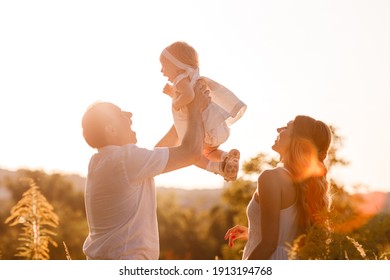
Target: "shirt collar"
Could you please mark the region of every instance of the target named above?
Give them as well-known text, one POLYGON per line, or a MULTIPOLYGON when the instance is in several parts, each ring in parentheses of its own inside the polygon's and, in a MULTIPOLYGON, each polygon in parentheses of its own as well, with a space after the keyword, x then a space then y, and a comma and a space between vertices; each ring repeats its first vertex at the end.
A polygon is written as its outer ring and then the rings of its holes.
POLYGON ((104 152, 116 149, 121 146, 113 145, 108 145, 97 149, 99 153, 102 152, 104 152))

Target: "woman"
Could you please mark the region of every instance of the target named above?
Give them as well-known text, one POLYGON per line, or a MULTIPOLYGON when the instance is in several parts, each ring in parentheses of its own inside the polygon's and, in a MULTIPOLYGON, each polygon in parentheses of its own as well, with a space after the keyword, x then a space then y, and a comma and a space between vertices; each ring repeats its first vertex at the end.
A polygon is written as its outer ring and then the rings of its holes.
POLYGON ((277 128, 279 134, 272 148, 280 155, 281 166, 263 172, 259 175, 257 188, 247 208, 248 227, 237 225, 226 232, 225 239, 229 239, 229 246, 232 247, 236 239, 243 239, 247 240, 242 259, 288 259, 287 244, 291 244, 298 235, 304 232, 313 224, 326 224, 325 215, 329 208, 330 199, 328 193, 329 186, 325 177, 327 172, 324 162, 331 142, 331 132, 328 126, 322 122, 307 116, 297 116, 294 120, 289 122, 286 127, 277 128))

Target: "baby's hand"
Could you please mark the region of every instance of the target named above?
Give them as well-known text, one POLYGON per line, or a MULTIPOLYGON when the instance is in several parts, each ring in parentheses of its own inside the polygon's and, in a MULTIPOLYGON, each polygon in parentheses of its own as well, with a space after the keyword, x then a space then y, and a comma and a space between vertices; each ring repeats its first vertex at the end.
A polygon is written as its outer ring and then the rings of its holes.
POLYGON ((163 89, 163 93, 167 94, 168 96, 173 97, 174 90, 172 85, 171 85, 167 83, 164 87, 163 89))

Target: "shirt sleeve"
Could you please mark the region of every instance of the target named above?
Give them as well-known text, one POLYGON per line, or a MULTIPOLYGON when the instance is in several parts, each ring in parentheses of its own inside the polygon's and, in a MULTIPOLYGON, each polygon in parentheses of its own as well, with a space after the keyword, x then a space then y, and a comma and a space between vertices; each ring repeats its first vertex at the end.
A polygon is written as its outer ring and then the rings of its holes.
POLYGON ((135 145, 129 145, 124 147, 126 148, 125 167, 128 172, 128 176, 133 180, 142 179, 156 176, 162 173, 165 168, 168 161, 169 155, 169 149, 165 147, 159 147, 152 150, 141 148, 135 145))

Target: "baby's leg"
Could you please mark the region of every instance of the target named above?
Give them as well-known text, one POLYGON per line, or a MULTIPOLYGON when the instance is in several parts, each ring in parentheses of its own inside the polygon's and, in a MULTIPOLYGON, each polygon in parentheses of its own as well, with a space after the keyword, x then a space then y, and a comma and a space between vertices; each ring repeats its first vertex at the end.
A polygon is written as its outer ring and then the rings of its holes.
POLYGON ((224 178, 227 181, 235 181, 237 178, 239 167, 240 152, 236 149, 231 149, 227 154, 222 163, 222 167, 221 169, 223 170, 224 178))
POLYGON ((227 154, 225 151, 220 150, 218 146, 214 147, 206 146, 205 147, 203 150, 203 155, 209 160, 213 162, 218 162, 223 161, 227 154))
POLYGON ((204 156, 202 156, 200 160, 196 163, 195 164, 196 166, 205 170, 207 170, 207 167, 210 161, 204 156))
MULTIPOLYGON (((223 159, 219 161, 212 161, 203 154, 201 158, 195 165, 198 167, 213 173, 221 175, 226 181, 232 181, 236 180, 239 168, 240 151, 234 149, 226 153, 222 151, 219 157, 223 159)), ((221 150, 215 149, 212 153, 216 153, 221 150)))
POLYGON ((213 173, 223 176, 222 166, 222 162, 221 161, 215 162, 211 161, 203 155, 201 158, 195 165, 198 167, 213 173))

